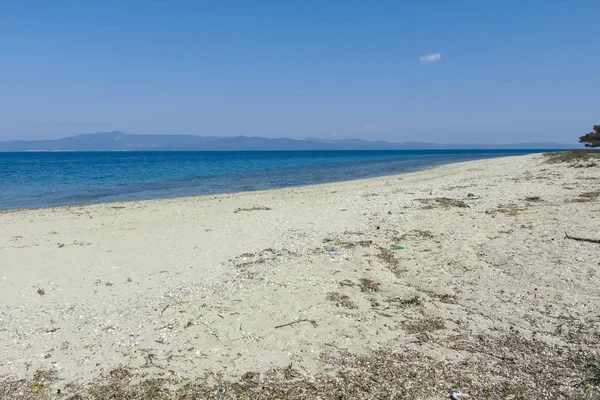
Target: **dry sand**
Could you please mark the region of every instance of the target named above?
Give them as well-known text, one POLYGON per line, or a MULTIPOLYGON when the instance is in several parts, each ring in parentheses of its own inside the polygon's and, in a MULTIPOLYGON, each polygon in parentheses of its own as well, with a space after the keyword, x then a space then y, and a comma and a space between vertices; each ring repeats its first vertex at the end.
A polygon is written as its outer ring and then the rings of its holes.
POLYGON ((479 398, 600 398, 600 244, 565 238, 565 234, 600 240, 600 167, 574 168, 564 164, 548 164, 541 154, 447 165, 417 173, 306 187, 213 196, 2 212, 0 222, 0 398, 104 398, 128 396, 143 398, 288 398, 448 398, 452 390, 479 398))

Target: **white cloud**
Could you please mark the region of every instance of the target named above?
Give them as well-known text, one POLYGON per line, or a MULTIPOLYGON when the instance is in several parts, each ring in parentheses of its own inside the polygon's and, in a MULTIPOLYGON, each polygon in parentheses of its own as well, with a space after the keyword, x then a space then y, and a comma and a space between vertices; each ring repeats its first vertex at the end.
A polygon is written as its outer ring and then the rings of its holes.
POLYGON ((439 53, 431 53, 433 54, 429 54, 420 57, 420 62, 423 64, 435 63, 441 59, 441 54, 439 53))

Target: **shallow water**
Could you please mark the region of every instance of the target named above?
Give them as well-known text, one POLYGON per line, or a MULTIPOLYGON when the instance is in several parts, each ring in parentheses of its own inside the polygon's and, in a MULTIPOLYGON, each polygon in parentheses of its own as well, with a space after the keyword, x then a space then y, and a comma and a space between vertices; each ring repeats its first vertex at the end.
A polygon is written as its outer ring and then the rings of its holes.
POLYGON ((268 189, 332 182, 403 173, 425 169, 440 164, 487 158, 535 153, 543 150, 456 150, 422 151, 407 150, 403 151, 259 151, 237 152, 71 152, 49 153, 0 153, 0 209, 45 207, 51 206, 162 198, 268 189))

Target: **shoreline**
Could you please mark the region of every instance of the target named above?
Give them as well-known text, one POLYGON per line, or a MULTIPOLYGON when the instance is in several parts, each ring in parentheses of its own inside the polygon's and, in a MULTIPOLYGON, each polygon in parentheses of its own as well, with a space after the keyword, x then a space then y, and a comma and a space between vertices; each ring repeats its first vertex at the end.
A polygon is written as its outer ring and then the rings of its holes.
POLYGON ((280 187, 279 188, 263 189, 206 194, 168 197, 162 197, 147 199, 142 199, 122 200, 87 203, 68 204, 26 208, 0 208, 0 215, 9 213, 29 211, 58 209, 79 208, 91 206, 114 205, 121 205, 141 202, 166 201, 170 200, 204 198, 233 195, 241 195, 247 193, 259 193, 298 188, 316 187, 328 185, 333 185, 341 183, 367 181, 382 178, 393 177, 397 177, 424 172, 450 165, 457 165, 479 161, 492 160, 502 158, 519 158, 546 153, 531 153, 533 154, 500 156, 464 161, 459 161, 439 164, 426 167, 425 168, 406 172, 362 178, 351 179, 322 183, 309 183, 304 185, 280 187))
POLYGON ((542 394, 578 398, 599 393, 599 387, 581 383, 594 376, 588 365, 600 359, 600 274, 597 270, 598 245, 564 238, 566 234, 600 239, 600 167, 571 168, 566 164, 548 164, 544 155, 536 154, 444 164, 417 172, 314 185, 236 193, 32 209, 0 211, 0 258, 5 261, 0 271, 0 398, 62 399, 78 394, 85 399, 108 393, 115 397, 148 397, 147 386, 167 397, 188 392, 205 398, 223 387, 233 397, 313 398, 330 392, 358 398, 407 393, 414 398, 448 398, 448 390, 460 390, 474 398, 484 397, 492 384, 494 397, 518 396, 538 399, 542 394))
MULTIPOLYGON (((16 207, 0 208, 0 213, 13 210, 19 210, 38 209, 59 207, 78 206, 100 204, 129 202, 134 201, 144 201, 162 199, 172 199, 202 196, 209 196, 238 193, 283 189, 288 188, 309 186, 375 178, 396 175, 400 175, 422 171, 442 165, 446 165, 464 162, 474 161, 474 160, 465 160, 450 161, 438 160, 437 163, 422 166, 406 168, 406 172, 398 172, 391 174, 372 173, 364 177, 352 177, 350 173, 346 177, 335 176, 332 181, 319 183, 312 182, 307 178, 308 182, 298 185, 292 184, 279 187, 250 190, 236 190, 235 187, 231 187, 231 191, 213 193, 180 195, 176 192, 186 187, 180 187, 172 188, 171 192, 176 194, 164 193, 153 198, 135 198, 137 193, 143 193, 145 190, 129 193, 130 199, 120 200, 122 199, 115 200, 110 198, 121 196, 119 194, 115 194, 96 196, 96 200, 89 202, 66 204, 61 204, 26 207, 16 207)), ((497 155, 503 150, 490 150, 490 156, 487 158, 476 158, 475 160, 479 160, 510 157, 519 157, 524 154, 516 154, 504 153, 504 155, 497 155)), ((533 152, 525 155, 538 154, 540 150, 530 150, 533 152)), ((60 202, 60 200, 50 198, 49 202, 60 202)), ((231 179, 231 177, 223 177, 223 179, 231 179)), ((28 202, 26 198, 23 202, 28 202)), ((513 150, 517 152, 522 150, 513 150)), ((335 167, 336 163, 331 165, 335 167)))

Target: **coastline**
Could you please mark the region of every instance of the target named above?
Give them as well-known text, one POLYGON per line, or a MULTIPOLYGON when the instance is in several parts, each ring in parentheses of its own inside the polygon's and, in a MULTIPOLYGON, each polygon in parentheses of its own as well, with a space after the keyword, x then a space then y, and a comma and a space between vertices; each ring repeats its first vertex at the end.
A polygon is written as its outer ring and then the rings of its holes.
POLYGON ((175 153, 168 152, 150 153, 129 153, 125 156, 108 153, 76 153, 52 160, 34 158, 30 160, 26 157, 23 168, 18 160, 3 159, 0 153, 0 169, 5 168, 9 179, 0 182, 0 210, 38 209, 73 205, 97 204, 170 198, 176 198, 289 188, 373 178, 420 171, 439 165, 489 158, 534 154, 542 150, 518 150, 468 151, 428 152, 427 153, 408 151, 335 151, 333 158, 322 156, 332 153, 327 151, 299 152, 252 152, 248 153, 228 152, 227 158, 211 152, 175 153), (311 161, 299 161, 307 157, 317 157, 311 161), (422 158, 423 153, 431 156, 422 158), (288 155, 279 159, 282 153, 288 155))
MULTIPOLYGON (((161 199, 0 211, 0 257, 4 260, 0 275, 0 394, 13 389, 16 398, 26 398, 37 381, 36 370, 53 372, 36 395, 63 399, 91 383, 110 382, 114 370, 125 368, 130 386, 152 379, 163 379, 176 388, 201 377, 208 389, 226 385, 231 391, 252 372, 249 387, 256 391, 269 380, 285 385, 324 382, 342 388, 340 373, 355 374, 367 367, 356 364, 357 358, 387 360, 383 353, 398 365, 414 367, 421 375, 402 382, 415 391, 413 398, 437 398, 453 388, 479 398, 492 376, 510 394, 519 389, 534 395, 545 389, 575 397, 585 392, 567 382, 587 378, 587 364, 600 356, 598 245, 565 239, 565 232, 600 239, 599 206, 599 168, 570 168, 565 164, 547 164, 543 155, 534 154, 446 164, 412 173, 281 189, 161 199), (535 387, 537 373, 519 369, 520 358, 552 375, 549 388, 535 387), (527 383, 522 389, 512 382, 514 378, 527 383), (438 382, 424 371, 438 371, 438 382)), ((384 391, 385 378, 379 377, 372 390, 384 391)))
MULTIPOLYGON (((451 165, 471 162, 473 161, 457 161, 426 167, 419 170, 394 174, 363 178, 351 179, 325 183, 299 185, 279 188, 251 190, 209 194, 190 195, 137 200, 127 200, 111 201, 92 203, 86 203, 59 205, 36 207, 14 208, 0 209, 0 216, 4 213, 21 212, 27 211, 44 210, 60 209, 79 208, 91 206, 97 206, 108 205, 121 206, 134 203, 186 199, 217 198, 220 196, 239 195, 246 193, 253 193, 255 194, 290 189, 312 187, 316 188, 328 185, 334 185, 340 183, 367 181, 375 179, 398 176, 398 177, 410 174, 418 173, 442 167, 446 165, 451 165)), ((521 156, 502 156, 498 157, 487 158, 474 161, 491 160, 496 158, 517 157, 523 157, 521 156)))

